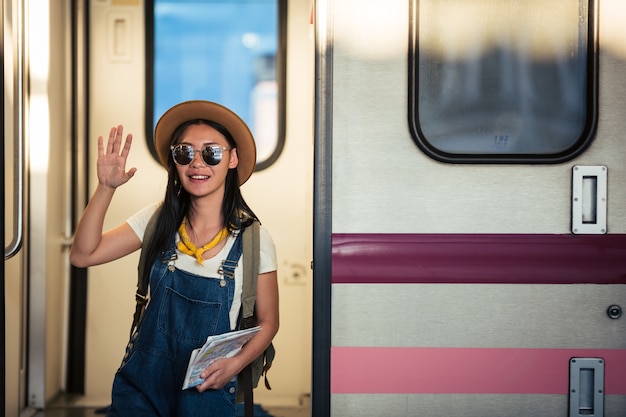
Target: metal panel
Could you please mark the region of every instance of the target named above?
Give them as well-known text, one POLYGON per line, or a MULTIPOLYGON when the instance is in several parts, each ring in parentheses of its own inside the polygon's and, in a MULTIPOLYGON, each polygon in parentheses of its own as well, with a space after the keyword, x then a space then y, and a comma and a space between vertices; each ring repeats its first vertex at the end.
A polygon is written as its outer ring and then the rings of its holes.
MULTIPOLYGON (((593 252, 613 255, 614 248, 621 254, 626 227, 625 144, 626 118, 621 117, 626 87, 621 81, 626 55, 611 46, 600 50, 599 117, 594 143, 571 164, 539 165, 447 165, 432 160, 415 147, 407 128, 407 2, 372 0, 365 9, 358 0, 333 2, 334 47, 332 90, 332 232, 334 236, 381 235, 423 236, 424 248, 458 236, 508 235, 559 241, 571 237, 571 173, 574 165, 602 165, 612 172, 607 198, 609 231, 619 242, 609 250, 603 245, 611 239, 593 241, 593 252)), ((589 257, 583 272, 563 267, 568 261, 578 266, 583 260, 573 253, 561 252, 555 266, 549 256, 539 262, 541 247, 527 249, 538 256, 525 261, 506 251, 520 249, 509 241, 490 258, 488 254, 458 252, 446 258, 441 246, 425 249, 418 260, 409 248, 399 262, 382 243, 377 248, 352 246, 346 256, 352 262, 333 264, 332 307, 332 349, 348 354, 371 348, 408 350, 417 356, 421 347, 434 349, 465 348, 540 350, 547 354, 563 348, 553 392, 524 395, 461 394, 407 394, 396 386, 401 394, 381 394, 391 389, 376 383, 382 377, 391 384, 394 373, 385 373, 388 356, 381 354, 351 370, 364 368, 364 373, 349 373, 350 369, 332 368, 330 376, 348 378, 343 387, 361 386, 359 393, 332 393, 332 416, 372 415, 399 416, 490 416, 567 415, 568 354, 576 349, 607 350, 617 355, 621 366, 610 369, 612 386, 624 390, 614 373, 622 370, 626 345, 624 320, 610 317, 611 305, 619 305, 625 297, 619 254, 606 266, 589 257), (552 277, 551 284, 534 285, 492 284, 491 277, 505 282, 508 276, 529 278, 535 266, 552 277), (439 284, 437 272, 452 273, 471 284, 439 284), (580 284, 592 281, 611 269, 611 285, 580 284), (579 272, 587 277, 571 285, 569 272, 579 272), (448 264, 452 256, 465 257, 453 265, 448 264), (371 269, 364 279, 361 271, 375 264, 371 269), (492 270, 486 271, 485 261, 491 262, 492 270), (424 280, 410 280, 420 273, 424 280)), ((619 38, 607 23, 624 10, 618 1, 600 3, 600 41, 611 39, 616 47, 619 38)), ((626 394, 606 395, 606 415, 624 416, 626 394)), ((452 368, 429 374, 441 384, 456 371, 452 368)), ((317 298, 329 295, 318 291, 317 298)))
POLYGON ((332 346, 388 346, 518 348, 561 348, 624 349, 626 345, 626 318, 610 319, 606 309, 613 304, 622 304, 626 297, 626 285, 545 285, 483 284, 479 285, 447 284, 334 284, 332 290, 333 299, 332 346))
MULTIPOLYGON (((406 2, 375 0, 362 8, 357 1, 346 1, 336 8, 333 73, 333 233, 546 233, 569 234, 571 230, 571 169, 574 164, 505 166, 455 165, 438 163, 425 156, 413 143, 407 127, 407 60, 406 53, 408 30, 406 2), (357 39, 368 40, 371 33, 378 33, 386 41, 369 43, 367 55, 354 46, 357 39), (384 11, 384 17, 372 23, 370 15, 374 11, 384 11)), ((574 162, 578 165, 606 165, 616 180, 609 186, 608 209, 611 233, 626 233, 626 208, 622 202, 626 200, 626 187, 619 185, 626 176, 626 166, 623 162, 626 144, 622 139, 626 126, 625 119, 604 113, 600 117, 593 146, 574 162)), ((618 79, 625 63, 609 54, 600 54, 600 109, 620 109, 626 89, 618 79)))
MULTIPOLYGON (((430 394, 414 395, 392 394, 388 395, 370 394, 334 394, 332 398, 332 417, 351 417, 355 416, 368 417, 491 417, 566 416, 568 412, 566 395, 545 395, 539 397, 535 395, 470 395, 458 394, 440 395, 430 394)), ((626 399, 622 396, 607 396, 605 407, 605 417, 623 417, 626 409, 626 399)))
POLYGON ((28 151, 28 180, 29 184, 28 207, 29 230, 26 236, 28 291, 28 404, 35 408, 42 408, 61 391, 64 377, 66 330, 66 296, 69 266, 69 262, 63 237, 67 234, 70 215, 69 202, 69 124, 68 109, 69 105, 67 67, 69 59, 67 52, 70 26, 67 22, 69 3, 65 2, 59 5, 48 0, 28 9, 26 27, 28 51, 27 73, 29 78, 25 135, 28 151), (57 33, 58 37, 50 37, 48 33, 57 33))

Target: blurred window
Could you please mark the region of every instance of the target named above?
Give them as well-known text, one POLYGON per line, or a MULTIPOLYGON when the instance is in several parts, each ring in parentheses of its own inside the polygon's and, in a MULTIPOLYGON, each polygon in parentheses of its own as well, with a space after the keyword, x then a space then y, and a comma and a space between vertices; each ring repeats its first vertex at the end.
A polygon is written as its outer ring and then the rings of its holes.
POLYGON ((245 120, 253 133, 257 144, 257 170, 265 168, 278 158, 284 142, 284 72, 281 67, 284 62, 284 32, 287 0, 147 0, 147 60, 148 65, 147 96, 148 117, 146 124, 148 142, 153 153, 152 137, 155 125, 161 115, 172 105, 186 100, 197 99, 215 101, 231 109, 245 120))
POLYGON ((596 67, 597 60, 594 7, 593 1, 493 0, 412 0, 409 61, 409 121, 413 136, 419 147, 433 158, 446 162, 522 162, 553 163, 567 161, 582 152, 591 141, 595 130, 597 108, 596 67))

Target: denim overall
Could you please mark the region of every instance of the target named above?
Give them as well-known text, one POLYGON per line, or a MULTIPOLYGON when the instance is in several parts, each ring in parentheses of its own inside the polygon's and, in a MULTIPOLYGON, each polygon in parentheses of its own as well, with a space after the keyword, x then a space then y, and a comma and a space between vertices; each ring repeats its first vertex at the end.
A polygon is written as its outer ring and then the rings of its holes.
POLYGON ((194 388, 181 390, 191 351, 203 345, 207 336, 230 331, 229 313, 234 295, 234 272, 242 252, 241 234, 239 235, 219 271, 224 274, 218 279, 203 277, 174 268, 176 253, 174 243, 153 266, 150 276, 150 300, 137 331, 132 335, 121 365, 114 378, 112 393, 112 404, 107 416, 139 417, 144 416, 176 417, 217 416, 222 417, 235 415, 236 377, 221 389, 199 392, 194 388))

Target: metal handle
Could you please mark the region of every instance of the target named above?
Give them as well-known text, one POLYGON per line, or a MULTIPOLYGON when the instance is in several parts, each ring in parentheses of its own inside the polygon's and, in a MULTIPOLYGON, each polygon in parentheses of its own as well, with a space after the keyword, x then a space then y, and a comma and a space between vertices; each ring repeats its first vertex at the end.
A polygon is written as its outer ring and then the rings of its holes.
POLYGON ((5 249, 5 260, 11 258, 20 250, 23 243, 24 217, 24 174, 25 170, 24 155, 24 148, 25 144, 24 137, 24 45, 23 22, 23 7, 19 1, 20 5, 17 7, 14 37, 14 53, 13 57, 14 71, 13 77, 14 81, 14 89, 15 109, 13 121, 14 132, 13 139, 15 144, 14 175, 14 196, 13 203, 15 215, 15 220, 13 226, 13 237, 11 242, 5 249))

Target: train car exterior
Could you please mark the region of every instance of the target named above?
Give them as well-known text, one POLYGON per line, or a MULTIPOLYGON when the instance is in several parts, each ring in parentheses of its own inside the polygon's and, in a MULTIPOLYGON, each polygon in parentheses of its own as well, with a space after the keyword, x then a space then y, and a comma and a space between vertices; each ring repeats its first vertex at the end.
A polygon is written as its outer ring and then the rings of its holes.
POLYGON ((626 34, 617 17, 626 13, 621 1, 596 2, 373 0, 369 1, 331 0, 317 2, 316 172, 313 415, 352 416, 626 416, 626 323, 621 312, 626 298, 626 159, 623 74, 626 69, 626 34))

